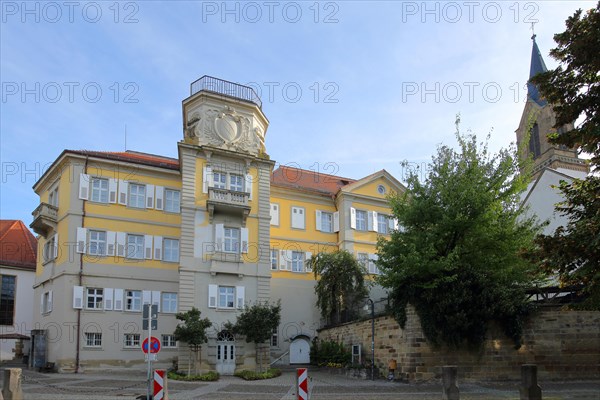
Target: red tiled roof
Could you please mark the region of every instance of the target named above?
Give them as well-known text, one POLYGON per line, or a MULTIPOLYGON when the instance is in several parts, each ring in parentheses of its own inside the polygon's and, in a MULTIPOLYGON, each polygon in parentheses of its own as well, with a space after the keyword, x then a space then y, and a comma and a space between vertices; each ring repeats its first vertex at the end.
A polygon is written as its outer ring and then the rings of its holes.
POLYGON ((176 170, 179 170, 179 160, 174 158, 139 152, 128 150, 124 152, 110 152, 86 150, 67 150, 67 152, 78 154, 108 159, 118 161, 131 162, 146 165, 176 170))
POLYGON ((281 186, 317 192, 333 196, 338 192, 340 188, 357 180, 327 174, 319 173, 313 171, 283 166, 279 166, 273 173, 271 177, 271 183, 277 186, 281 186))
POLYGON ((0 265, 22 267, 25 269, 35 269, 36 265, 37 240, 21 220, 0 220, 0 265))

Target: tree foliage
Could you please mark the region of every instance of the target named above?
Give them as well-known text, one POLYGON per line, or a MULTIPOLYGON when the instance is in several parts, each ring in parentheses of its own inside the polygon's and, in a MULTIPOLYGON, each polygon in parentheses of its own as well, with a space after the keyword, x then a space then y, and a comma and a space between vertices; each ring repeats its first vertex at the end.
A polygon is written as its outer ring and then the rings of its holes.
POLYGON ((590 309, 600 309, 600 179, 597 174, 600 162, 600 1, 595 8, 584 13, 580 10, 566 20, 566 31, 553 36, 558 46, 549 53, 560 63, 556 69, 535 76, 532 81, 552 106, 556 114, 556 127, 573 122, 582 117, 583 121, 572 130, 561 134, 550 135, 549 140, 553 143, 578 148, 590 154, 592 167, 596 169, 595 175, 590 175, 584 180, 575 180, 570 184, 561 181, 560 188, 565 200, 557 205, 555 210, 568 217, 567 227, 560 227, 551 235, 542 235, 535 240, 539 246, 533 257, 540 261, 544 271, 558 273, 561 283, 565 285, 580 285, 586 298, 580 307, 590 309))
POLYGON ((345 250, 340 250, 330 253, 322 252, 315 255, 310 260, 316 281, 315 292, 317 296, 317 306, 320 310, 322 317, 330 323, 341 323, 342 312, 348 314, 355 310, 357 305, 363 302, 368 293, 365 277, 366 270, 356 259, 352 254, 345 250))
MULTIPOLYGON (((190 311, 176 313, 176 318, 183 322, 177 326, 174 332, 175 340, 185 342, 188 344, 190 351, 196 353, 196 358, 195 363, 197 367, 197 364, 200 350, 202 345, 208 341, 206 330, 213 325, 208 318, 200 319, 201 313, 197 308, 193 307, 190 311)), ((188 363, 188 376, 190 373, 190 368, 188 363)))
POLYGON ((419 315, 425 336, 433 345, 476 346, 483 342, 489 322, 495 320, 502 326, 506 334, 518 343, 520 337, 522 320, 528 310, 524 291, 534 280, 534 266, 520 255, 521 250, 530 247, 538 227, 533 219, 526 218, 520 208, 520 194, 526 187, 526 177, 518 174, 520 161, 515 149, 502 150, 497 154, 489 154, 486 142, 478 145, 475 135, 462 135, 457 132, 458 152, 447 146, 440 146, 424 182, 420 182, 416 172, 407 178, 407 192, 390 198, 392 209, 402 228, 392 232, 390 240, 380 239, 378 243, 379 265, 381 273, 379 282, 389 290, 393 313, 402 327, 406 322, 407 305, 411 304, 419 315))

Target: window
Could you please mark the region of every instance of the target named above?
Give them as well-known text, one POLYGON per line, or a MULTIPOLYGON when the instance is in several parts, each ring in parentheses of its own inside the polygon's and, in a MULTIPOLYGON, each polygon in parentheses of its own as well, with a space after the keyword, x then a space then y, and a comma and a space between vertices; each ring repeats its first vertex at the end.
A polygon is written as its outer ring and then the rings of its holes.
POLYGON ((129 200, 128 205, 131 207, 141 208, 145 208, 146 203, 145 202, 145 195, 146 189, 145 185, 142 185, 129 183, 128 188, 129 186, 129 200))
POLYGON ((91 181, 91 201, 103 203, 108 203, 109 186, 108 179, 92 178, 91 181))
POLYGON ((124 337, 124 347, 129 348, 136 348, 140 346, 140 334, 125 334, 124 337))
POLYGON ((99 288, 88 288, 87 291, 87 308, 90 309, 102 309, 103 299, 103 289, 99 288))
POLYGON ((279 251, 276 249, 271 249, 271 268, 272 270, 276 270, 278 269, 278 265, 279 251))
POLYGON ((107 241, 106 232, 102 231, 98 231, 90 230, 89 233, 89 243, 88 254, 92 255, 105 256, 106 254, 106 247, 107 241))
POLYGON ((42 313, 48 313, 52 311, 52 297, 51 292, 44 292, 42 296, 42 313))
POLYGON ((301 229, 305 229, 305 221, 304 208, 298 207, 292 207, 292 215, 291 222, 292 228, 301 229))
POLYGON ((167 348, 173 348, 177 347, 175 336, 170 334, 167 335, 163 334, 161 338, 161 341, 162 347, 167 348))
POLYGON ((302 252, 292 251, 292 272, 304 272, 304 253, 302 252))
POLYGON ((243 190, 243 186, 244 178, 240 175, 230 174, 230 184, 229 189, 233 191, 238 191, 242 192, 243 190))
POLYGON ((16 288, 16 276, 8 275, 0 275, 1 279, 0 290, 0 325, 13 325, 14 323, 15 302, 16 288))
POLYGON ((356 213, 356 230, 365 231, 367 230, 367 212, 365 211, 357 210, 356 213))
POLYGON ((541 152, 540 142, 539 127, 537 123, 537 121, 531 128, 529 144, 529 149, 530 155, 531 153, 534 159, 535 159, 540 156, 541 152))
POLYGON ((175 190, 165 189, 165 211, 177 213, 181 212, 180 211, 180 191, 175 190))
POLYGON ((234 295, 235 288, 231 287, 219 286, 218 308, 234 308, 234 301, 235 293, 234 295))
POLYGON ((377 257, 376 255, 373 255, 371 259, 369 259, 369 263, 368 270, 369 274, 377 275, 381 274, 380 273, 378 266, 375 264, 377 257))
POLYGON ((321 212, 321 231, 326 232, 333 232, 333 213, 321 212))
POLYGON ((101 347, 102 345, 102 333, 90 332, 86 332, 85 335, 85 346, 90 347, 101 347))
POLYGON ((378 227, 377 231, 378 233, 387 235, 389 232, 388 233, 389 223, 389 217, 386 215, 381 214, 377 214, 377 219, 378 227))
POLYGON ((55 259, 57 256, 57 245, 56 241, 57 239, 55 234, 53 237, 46 241, 44 245, 43 254, 43 260, 44 262, 48 262, 55 259))
POLYGON ((166 292, 162 293, 162 309, 161 307, 162 312, 167 313, 176 313, 177 311, 177 293, 171 293, 166 292))
POLYGON ((240 228, 230 228, 224 227, 224 252, 229 253, 239 253, 240 249, 240 228))
POLYGON ((278 347, 278 328, 273 328, 271 339, 271 346, 274 347, 278 347))
POLYGON ((163 261, 174 262, 179 262, 179 240, 175 239, 169 239, 165 238, 163 241, 163 261))
POLYGON ((227 179, 227 175, 226 173, 218 172, 214 172, 213 175, 213 187, 222 189, 226 189, 227 184, 226 183, 227 179))
POLYGON ((127 235, 127 252, 126 257, 133 259, 144 259, 144 235, 127 235))
POLYGON ((360 265, 364 267, 366 271, 367 270, 368 270, 369 265, 369 261, 368 254, 366 253, 358 253, 358 255, 357 259, 360 265))
POLYGON ((49 191, 49 196, 48 203, 53 206, 58 207, 59 201, 58 186, 57 184, 54 188, 49 191))
POLYGON ((127 290, 126 293, 126 305, 125 309, 128 311, 141 311, 142 292, 138 290, 127 290))

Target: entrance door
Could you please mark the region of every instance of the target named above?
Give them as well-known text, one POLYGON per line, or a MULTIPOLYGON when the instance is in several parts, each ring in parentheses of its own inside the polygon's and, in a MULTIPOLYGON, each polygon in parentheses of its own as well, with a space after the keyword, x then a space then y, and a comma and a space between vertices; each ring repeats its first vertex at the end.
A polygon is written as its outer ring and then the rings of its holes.
POLYGON ((217 357, 216 368, 218 373, 224 375, 233 375, 235 371, 235 342, 232 334, 228 331, 221 331, 217 336, 217 357))
POLYGON ((292 341, 290 345, 290 364, 310 364, 310 345, 308 339, 303 337, 301 338, 297 338, 292 341))

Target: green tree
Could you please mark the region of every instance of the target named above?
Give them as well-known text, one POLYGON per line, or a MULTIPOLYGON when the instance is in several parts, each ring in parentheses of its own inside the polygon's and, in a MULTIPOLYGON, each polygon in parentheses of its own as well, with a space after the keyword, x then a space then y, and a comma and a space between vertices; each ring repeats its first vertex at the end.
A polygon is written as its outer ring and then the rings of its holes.
POLYGON ((415 172, 407 178, 407 192, 390 198, 392 209, 402 228, 392 232, 390 240, 380 239, 378 243, 379 265, 381 274, 378 280, 389 292, 393 313, 402 327, 406 323, 408 303, 414 307, 420 318, 423 331, 428 341, 434 345, 463 346, 478 346, 483 342, 489 321, 496 320, 518 347, 523 318, 528 309, 524 290, 533 283, 535 266, 519 255, 523 248, 531 248, 534 236, 538 228, 534 220, 525 217, 520 207, 520 194, 526 187, 526 177, 518 174, 520 161, 514 148, 494 154, 488 153, 487 142, 478 144, 475 135, 462 136, 457 130, 458 151, 446 146, 439 147, 424 182, 420 182, 415 172))
MULTIPOLYGON (((198 365, 200 357, 201 347, 203 344, 207 342, 207 337, 206 330, 213 325, 208 318, 200 319, 201 313, 197 308, 192 307, 192 309, 186 312, 180 312, 175 315, 177 319, 183 322, 176 327, 174 334, 176 340, 186 342, 190 350, 195 356, 195 373, 198 374, 198 365)), ((188 375, 190 375, 190 363, 188 358, 188 375)))
POLYGON ((256 350, 259 360, 259 372, 263 372, 263 360, 262 356, 261 345, 270 340, 274 329, 278 328, 281 318, 281 305, 279 300, 276 304, 271 304, 267 302, 262 303, 258 302, 250 306, 246 305, 243 311, 237 318, 236 322, 231 329, 234 334, 244 335, 247 343, 255 343, 256 350))
POLYGON ((531 81, 539 87, 541 93, 552 106, 556 114, 556 128, 575 121, 577 126, 571 131, 549 135, 550 142, 582 150, 591 155, 591 165, 596 171, 596 175, 590 175, 584 180, 575 180, 570 184, 563 181, 559 186, 565 200, 556 205, 556 210, 568 218, 567 226, 558 228, 553 235, 542 235, 535 240, 539 246, 533 257, 541 263, 543 271, 557 273, 562 284, 580 286, 585 300, 579 307, 589 309, 600 309, 600 207, 600 178, 597 174, 600 163, 600 2, 596 7, 584 13, 580 10, 566 20, 566 30, 554 36, 557 46, 549 54, 559 62, 558 68, 536 76, 531 81))
POLYGON ((331 253, 322 252, 314 255, 310 261, 316 281, 315 292, 317 296, 317 306, 320 310, 322 317, 330 323, 340 323, 342 313, 352 313, 360 302, 369 294, 365 280, 366 269, 356 259, 352 254, 345 250, 339 250, 331 253))

